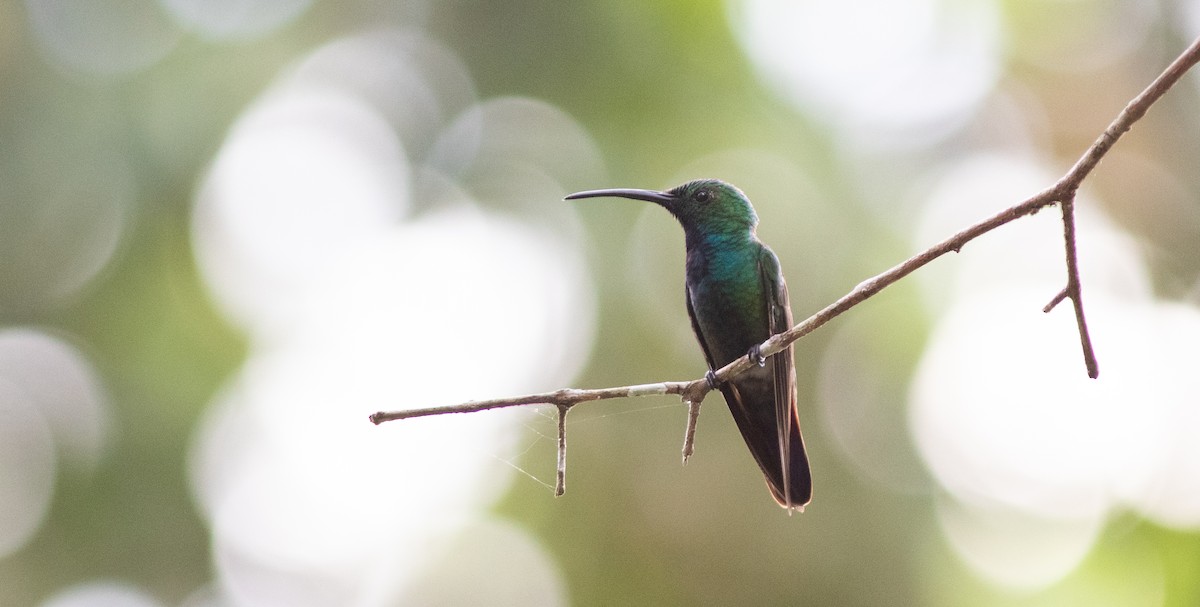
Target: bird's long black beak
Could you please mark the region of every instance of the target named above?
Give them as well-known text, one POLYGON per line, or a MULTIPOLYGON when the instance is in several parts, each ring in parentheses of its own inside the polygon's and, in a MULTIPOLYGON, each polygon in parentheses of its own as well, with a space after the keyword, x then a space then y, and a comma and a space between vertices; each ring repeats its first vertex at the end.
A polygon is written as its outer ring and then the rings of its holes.
POLYGON ((617 197, 647 201, 662 205, 669 205, 676 200, 674 196, 665 192, 637 189, 603 189, 578 192, 566 196, 565 200, 599 197, 617 197))

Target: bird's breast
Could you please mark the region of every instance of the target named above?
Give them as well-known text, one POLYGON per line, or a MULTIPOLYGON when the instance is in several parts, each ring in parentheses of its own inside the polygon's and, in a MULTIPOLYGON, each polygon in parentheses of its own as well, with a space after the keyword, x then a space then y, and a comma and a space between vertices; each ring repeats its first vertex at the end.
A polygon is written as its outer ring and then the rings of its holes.
POLYGON ((696 317, 696 325, 717 365, 722 366, 739 357, 746 355, 750 347, 763 341, 769 337, 767 320, 765 316, 765 296, 756 263, 734 267, 731 263, 719 269, 708 263, 709 272, 698 272, 694 275, 689 271, 688 281, 692 310, 696 317))

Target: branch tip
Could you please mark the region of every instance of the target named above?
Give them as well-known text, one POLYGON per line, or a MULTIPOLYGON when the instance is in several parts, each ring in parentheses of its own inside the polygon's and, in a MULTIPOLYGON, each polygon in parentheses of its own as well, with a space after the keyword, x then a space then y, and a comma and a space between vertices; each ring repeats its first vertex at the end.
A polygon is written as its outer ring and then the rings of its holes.
POLYGON ((1049 313, 1058 305, 1069 295, 1069 288, 1064 287, 1050 302, 1043 307, 1043 313, 1049 313))
POLYGON ((1074 208, 1075 192, 1071 191, 1061 198, 1060 205, 1062 214, 1064 243, 1067 274, 1067 285, 1052 304, 1056 304, 1068 296, 1072 301, 1085 365, 1089 377, 1093 379, 1098 378, 1098 366, 1084 312, 1080 274, 1078 262, 1074 208))
POLYGON ((694 442, 695 432, 701 405, 701 401, 684 401, 688 408, 688 414, 683 448, 682 453, 682 461, 685 466, 694 451, 694 442))
POLYGON ((558 431, 556 477, 556 481, 554 493, 557 498, 565 494, 566 452, 566 427, 565 422, 567 413, 571 405, 560 404, 557 406, 558 412, 558 431))

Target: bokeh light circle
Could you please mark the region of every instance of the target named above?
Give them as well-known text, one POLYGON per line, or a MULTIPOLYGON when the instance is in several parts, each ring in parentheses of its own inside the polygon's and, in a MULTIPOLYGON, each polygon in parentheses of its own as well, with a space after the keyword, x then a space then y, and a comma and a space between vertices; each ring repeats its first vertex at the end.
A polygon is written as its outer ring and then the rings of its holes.
POLYGON ((6 496, 0 502, 0 556, 8 555, 20 549, 31 539, 48 513, 57 467, 53 437, 47 424, 31 399, 16 384, 0 376, 0 414, 5 421, 0 427, 0 494, 6 496))
POLYGON ((180 30, 169 18, 157 0, 26 0, 25 5, 30 27, 46 58, 52 63, 73 72, 104 76, 120 75, 138 71, 157 63, 174 48, 180 37, 180 30))
MULTIPOLYGON (((910 392, 910 425, 920 456, 949 495, 938 516, 946 537, 965 562, 998 584, 1025 589, 1042 588, 1059 581, 1084 560, 1112 513, 1126 507, 1169 527, 1194 528, 1200 520, 1200 487, 1196 481, 1194 437, 1200 433, 1200 416, 1193 414, 1197 379, 1182 367, 1200 333, 1200 311, 1194 306, 1156 300, 1138 245, 1099 214, 1097 201, 1080 198, 1076 216, 1079 256, 1090 337, 1100 361, 1100 379, 1088 379, 1082 362, 1079 333, 1069 299, 1047 315, 1040 308, 1065 285, 1061 219, 1057 210, 1021 220, 973 241, 923 285, 939 316, 915 375, 910 392), (1043 558, 1020 558, 1022 551, 1037 552, 1043 558)), ((995 197, 1022 198, 1014 193, 1044 180, 1029 162, 992 154, 961 159, 930 185, 918 234, 942 234, 987 216, 981 206, 1004 207, 995 197)))
POLYGON ((45 607, 160 607, 161 603, 141 589, 124 582, 108 580, 98 580, 69 587, 55 594, 41 605, 45 607))
MULTIPOLYGON (((592 142, 575 122, 548 103, 509 97, 457 108, 473 90, 458 83, 460 63, 418 37, 377 33, 330 43, 296 64, 236 123, 198 193, 192 228, 202 273, 217 299, 251 336, 247 361, 209 410, 192 446, 191 475, 198 506, 213 528, 213 552, 219 593, 246 604, 339 605, 402 595, 452 543, 509 484, 520 426, 530 413, 519 410, 371 425, 366 418, 373 411, 450 403, 493 395, 543 390, 570 379, 583 363, 593 331, 594 305, 577 235, 581 230, 557 180, 577 178, 597 157, 592 142), (545 210, 525 220, 484 209, 474 196, 503 207, 521 196, 545 210), (396 70, 378 71, 374 55, 396 70), (431 120, 416 125, 412 111, 431 120)), ((558 573, 531 567, 529 579, 558 573)))
POLYGON ((0 331, 0 413, 5 421, 0 427, 0 493, 6 498, 0 501, 0 556, 19 550, 33 537, 48 514, 60 462, 91 469, 98 463, 107 442, 109 417, 105 399, 90 363, 72 346, 63 340, 36 329, 12 328, 0 331))
POLYGON ((217 40, 250 38, 263 35, 279 28, 300 15, 312 4, 312 0, 161 0, 162 4, 178 21, 208 38, 217 40))
POLYGON ((286 319, 288 304, 310 276, 322 273, 343 246, 378 235, 400 219, 408 200, 407 165, 404 151, 385 120, 369 104, 335 89, 290 87, 267 96, 239 122, 227 140, 202 189, 194 223, 201 266, 227 311, 246 327, 260 328, 286 319))
POLYGON ((874 147, 893 139, 923 141, 961 123, 992 88, 1000 74, 1001 54, 1000 19, 995 3, 988 0, 953 2, 946 0, 922 0, 899 3, 882 0, 850 3, 824 2, 817 0, 735 0, 729 6, 736 36, 765 80, 785 98, 830 120, 860 145, 874 147))

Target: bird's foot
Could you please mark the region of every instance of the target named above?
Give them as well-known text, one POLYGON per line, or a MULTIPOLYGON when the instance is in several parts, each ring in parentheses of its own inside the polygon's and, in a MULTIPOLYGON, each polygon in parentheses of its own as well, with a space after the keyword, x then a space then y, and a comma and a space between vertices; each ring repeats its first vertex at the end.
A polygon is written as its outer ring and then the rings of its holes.
POLYGON ((761 367, 765 366, 766 358, 762 356, 759 344, 754 344, 749 350, 747 356, 750 362, 761 367))
POLYGON ((719 382, 714 372, 710 368, 705 375, 705 379, 708 385, 711 390, 716 390, 719 386, 719 382))

